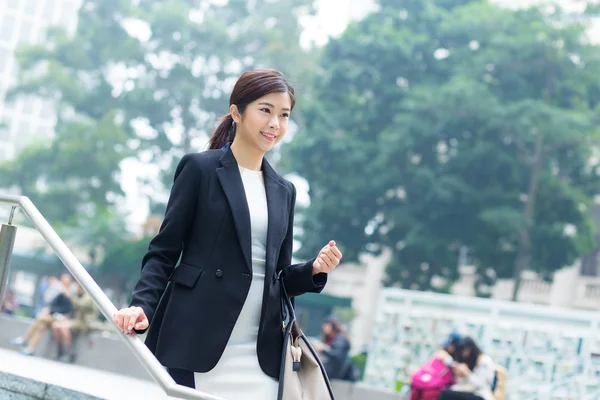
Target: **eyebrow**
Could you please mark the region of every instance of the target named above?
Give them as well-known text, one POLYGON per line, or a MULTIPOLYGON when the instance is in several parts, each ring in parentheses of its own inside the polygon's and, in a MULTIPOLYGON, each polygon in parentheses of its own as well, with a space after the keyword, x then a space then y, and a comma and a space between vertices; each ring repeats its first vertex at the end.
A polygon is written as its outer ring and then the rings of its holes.
MULTIPOLYGON (((269 106, 273 108, 274 108, 276 107, 272 104, 267 102, 262 102, 257 104, 261 105, 265 105, 269 106)), ((288 111, 292 111, 288 108, 284 108, 281 110, 288 111)))

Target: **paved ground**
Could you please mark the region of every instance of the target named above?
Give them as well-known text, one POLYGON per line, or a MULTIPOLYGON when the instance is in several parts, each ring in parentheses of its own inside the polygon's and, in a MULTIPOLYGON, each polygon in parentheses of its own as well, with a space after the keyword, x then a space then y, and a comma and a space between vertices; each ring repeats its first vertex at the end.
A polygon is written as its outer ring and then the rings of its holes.
POLYGON ((108 400, 137 399, 157 400, 172 399, 163 393, 160 387, 151 382, 146 381, 74 365, 66 364, 40 358, 24 356, 14 351, 4 349, 0 349, 0 371, 9 373, 92 395, 108 400))

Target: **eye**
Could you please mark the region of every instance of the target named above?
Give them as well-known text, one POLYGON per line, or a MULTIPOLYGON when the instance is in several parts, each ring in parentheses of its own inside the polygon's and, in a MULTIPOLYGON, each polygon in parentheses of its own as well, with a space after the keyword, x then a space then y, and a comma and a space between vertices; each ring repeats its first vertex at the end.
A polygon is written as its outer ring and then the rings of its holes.
POLYGON ((270 113, 270 109, 268 108, 261 108, 260 110, 267 113, 270 113))
POLYGON ((285 113, 281 115, 285 118, 289 118, 290 114, 289 113, 285 113))

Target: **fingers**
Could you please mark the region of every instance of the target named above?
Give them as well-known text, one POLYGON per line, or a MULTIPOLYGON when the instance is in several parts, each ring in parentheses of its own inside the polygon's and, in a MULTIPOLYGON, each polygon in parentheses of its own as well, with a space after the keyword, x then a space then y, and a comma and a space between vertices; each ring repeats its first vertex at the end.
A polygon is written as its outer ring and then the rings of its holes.
POLYGON ((144 330, 148 328, 149 327, 149 323, 148 319, 147 319, 144 314, 144 319, 140 322, 139 322, 135 325, 135 329, 138 330, 144 330))
POLYGON ((120 310, 114 315, 113 320, 116 326, 122 331, 124 330, 123 325, 124 314, 124 310, 120 310))
POLYGON ((321 255, 321 262, 323 266, 322 269, 325 273, 326 272, 333 270, 338 264, 337 262, 332 260, 326 255, 321 255))
POLYGON ((338 262, 342 259, 342 254, 340 250, 335 246, 327 246, 322 253, 326 255, 334 262, 340 263, 338 262))
POLYGON ((332 240, 320 250, 323 252, 330 250, 328 251, 332 251, 336 258, 340 259, 342 258, 342 254, 338 247, 336 245, 336 241, 332 240))
POLYGON ((146 316, 142 308, 138 307, 130 307, 118 311, 114 317, 114 321, 118 328, 124 333, 128 334, 132 333, 133 329, 138 329, 142 330, 147 328, 149 324, 146 316))
POLYGON ((129 326, 131 317, 131 313, 130 309, 128 309, 125 314, 123 320, 122 332, 127 333, 130 331, 129 326))
POLYGON ((329 247, 329 249, 334 256, 339 260, 341 260, 342 256, 342 254, 340 250, 335 246, 331 247, 329 247))
POLYGON ((315 269, 319 272, 322 272, 324 268, 324 263, 322 263, 320 257, 317 257, 313 264, 313 268, 317 268, 315 269))
POLYGON ((140 316, 140 311, 137 309, 132 309, 132 311, 127 313, 124 325, 126 328, 127 332, 130 332, 133 328, 136 323, 137 323, 138 319, 140 316))
POLYGON ((317 258, 319 261, 318 269, 319 267, 323 272, 327 272, 333 270, 339 263, 341 259, 342 254, 336 246, 332 247, 328 245, 321 251, 317 258))
POLYGON ((329 272, 335 268, 339 263, 342 257, 342 253, 337 247, 335 241, 331 240, 328 244, 321 249, 313 264, 313 273, 322 272, 329 272))
POLYGON ((333 255, 331 251, 327 250, 321 253, 319 257, 328 267, 334 267, 336 266, 338 261, 336 259, 333 255))

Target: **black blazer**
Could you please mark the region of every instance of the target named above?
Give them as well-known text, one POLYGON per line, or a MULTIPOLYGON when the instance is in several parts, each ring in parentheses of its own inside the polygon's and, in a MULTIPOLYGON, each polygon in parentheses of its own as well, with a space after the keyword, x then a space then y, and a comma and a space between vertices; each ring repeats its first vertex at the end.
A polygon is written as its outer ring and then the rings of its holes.
MULTIPOLYGON (((150 322, 146 343, 163 365, 172 368, 180 368, 196 372, 206 372, 215 367, 225 348, 248 293, 252 278, 250 216, 238 165, 231 150, 227 144, 223 149, 185 155, 178 165, 164 219, 159 232, 150 243, 148 251, 143 260, 140 278, 133 292, 131 306, 141 306, 150 322)), ((278 271, 283 270, 283 281, 290 296, 298 296, 306 292, 322 292, 327 280, 327 274, 312 275, 313 261, 292 265, 293 221, 296 191, 292 183, 279 176, 265 159, 262 165, 268 206, 268 222, 266 258, 266 274, 257 344, 258 362, 266 374, 277 379, 279 375, 283 342, 280 291, 275 281, 278 271)))

